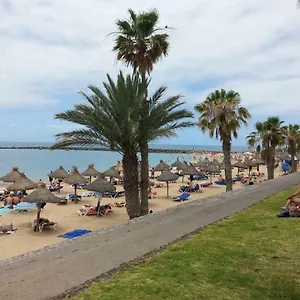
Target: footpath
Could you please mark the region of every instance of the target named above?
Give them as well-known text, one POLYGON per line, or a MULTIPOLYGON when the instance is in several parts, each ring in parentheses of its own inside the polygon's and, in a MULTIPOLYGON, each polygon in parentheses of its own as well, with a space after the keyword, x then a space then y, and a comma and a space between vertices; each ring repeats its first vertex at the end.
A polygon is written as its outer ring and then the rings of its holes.
MULTIPOLYGON (((0 300, 47 300, 110 271, 160 248, 181 237, 197 230, 202 227, 240 211, 272 195, 300 184, 300 172, 291 175, 282 177, 256 185, 188 203, 174 207, 163 212, 159 212, 108 228, 100 230, 73 240, 68 241, 4 261, 0 261, 0 300)), ((282 199, 282 205, 285 204, 286 199, 282 199)))

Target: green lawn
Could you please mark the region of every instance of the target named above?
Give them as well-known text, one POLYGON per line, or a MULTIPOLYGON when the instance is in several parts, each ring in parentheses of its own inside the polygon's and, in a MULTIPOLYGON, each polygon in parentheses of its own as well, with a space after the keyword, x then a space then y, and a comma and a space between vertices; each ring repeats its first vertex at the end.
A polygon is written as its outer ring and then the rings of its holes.
POLYGON ((95 283, 86 291, 71 299, 75 300, 92 300, 96 299, 127 300, 150 300, 167 299, 178 300, 223 299, 238 300, 242 299, 267 300, 281 299, 300 300, 300 218, 277 218, 276 216, 291 190, 276 195, 241 213, 235 215, 228 219, 207 227, 203 232, 186 241, 177 243, 160 253, 152 256, 144 263, 115 275, 110 281, 95 283))

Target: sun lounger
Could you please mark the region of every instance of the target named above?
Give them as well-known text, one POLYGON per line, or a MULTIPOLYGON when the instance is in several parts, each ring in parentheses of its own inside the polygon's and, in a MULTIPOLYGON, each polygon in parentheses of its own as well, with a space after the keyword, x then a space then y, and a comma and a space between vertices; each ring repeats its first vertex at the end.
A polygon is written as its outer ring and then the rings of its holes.
POLYGON ((79 209, 78 212, 80 216, 95 216, 100 215, 98 216, 103 216, 107 215, 110 210, 111 212, 111 206, 107 205, 102 205, 104 206, 100 206, 99 212, 97 211, 95 207, 85 208, 79 209))
POLYGON ((112 205, 116 207, 125 207, 126 203, 125 202, 121 202, 121 203, 116 202, 112 205))
POLYGON ((184 201, 188 200, 188 199, 190 195, 189 193, 183 193, 182 195, 175 197, 172 198, 173 201, 181 202, 184 201))
POLYGON ((88 197, 95 196, 95 192, 89 191, 82 193, 82 195, 80 196, 84 197, 88 197))
MULTIPOLYGON (((87 184, 77 184, 77 189, 85 189, 86 185, 87 184)), ((73 183, 72 187, 75 188, 75 186, 73 183)))
POLYGON ((74 201, 76 203, 78 203, 81 199, 81 195, 69 194, 68 196, 69 200, 74 201))
POLYGON ((22 202, 14 206, 14 210, 17 211, 25 211, 34 210, 36 209, 36 205, 37 204, 33 203, 22 202))
MULTIPOLYGON (((45 228, 52 228, 56 230, 56 227, 57 223, 49 221, 48 219, 42 218, 39 221, 39 230, 41 233, 44 229, 45 228)), ((35 219, 33 223, 33 228, 35 229, 37 225, 37 220, 35 219)))
POLYGON ((103 193, 103 197, 111 198, 115 198, 120 197, 124 195, 124 191, 119 191, 121 192, 109 192, 103 193))

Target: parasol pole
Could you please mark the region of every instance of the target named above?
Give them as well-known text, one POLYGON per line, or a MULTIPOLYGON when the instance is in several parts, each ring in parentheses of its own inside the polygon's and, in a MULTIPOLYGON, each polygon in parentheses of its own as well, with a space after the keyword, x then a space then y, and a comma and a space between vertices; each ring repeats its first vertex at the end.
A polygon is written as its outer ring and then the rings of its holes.
POLYGON ((100 205, 102 198, 102 193, 98 192, 98 196, 97 199, 98 197, 97 210, 97 216, 99 216, 100 210, 100 205))

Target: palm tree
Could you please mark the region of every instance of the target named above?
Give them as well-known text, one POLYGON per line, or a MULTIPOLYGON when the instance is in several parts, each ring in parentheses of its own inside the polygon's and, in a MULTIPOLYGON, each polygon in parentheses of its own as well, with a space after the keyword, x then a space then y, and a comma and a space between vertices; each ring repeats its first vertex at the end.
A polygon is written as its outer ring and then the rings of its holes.
POLYGON ((169 47, 168 34, 158 32, 163 29, 158 27, 159 15, 156 9, 137 14, 132 9, 128 9, 129 19, 121 20, 117 20, 116 24, 118 29, 114 34, 115 38, 115 45, 113 49, 117 54, 117 59, 123 61, 127 66, 131 66, 134 72, 138 72, 140 74, 142 81, 145 86, 145 102, 141 112, 141 126, 145 125, 146 127, 140 131, 144 133, 139 138, 139 143, 141 155, 141 198, 142 214, 147 214, 149 210, 148 205, 148 192, 149 170, 148 158, 149 152, 148 144, 150 132, 147 130, 147 123, 143 121, 149 116, 149 103, 147 100, 147 80, 146 75, 152 71, 155 63, 157 63, 162 57, 167 55, 169 47))
POLYGON ((292 172, 296 172, 297 170, 297 163, 295 159, 297 152, 298 149, 300 145, 300 126, 297 124, 288 124, 290 125, 286 126, 283 127, 284 135, 288 149, 288 153, 291 155, 292 167, 292 172))
POLYGON ((220 138, 224 155, 226 186, 226 191, 232 190, 232 178, 231 155, 231 146, 232 138, 238 138, 238 131, 241 125, 247 125, 247 120, 252 117, 246 108, 240 106, 241 99, 239 94, 234 91, 226 91, 222 89, 211 93, 207 97, 205 101, 195 106, 195 110, 200 114, 198 125, 203 132, 208 131, 210 137, 220 138))
POLYGON ((284 122, 277 117, 269 117, 266 121, 262 122, 257 122, 255 126, 256 131, 252 132, 249 136, 247 136, 249 146, 252 147, 256 146, 259 148, 256 150, 261 150, 261 154, 262 158, 266 161, 267 165, 268 175, 268 179, 274 179, 275 159, 275 155, 276 147, 284 145, 284 131, 282 125, 284 122))
MULTIPOLYGON (((72 122, 82 126, 80 129, 69 132, 62 133, 57 135, 58 142, 51 149, 67 148, 72 145, 78 145, 82 146, 93 145, 100 145, 123 154, 123 160, 124 184, 127 212, 130 218, 134 218, 140 215, 141 211, 139 198, 138 179, 138 162, 137 153, 139 149, 138 141, 140 134, 144 134, 139 131, 147 126, 140 126, 140 118, 139 113, 144 101, 144 86, 138 74, 125 77, 120 73, 115 84, 108 75, 108 82, 104 83, 104 87, 103 91, 94 86, 88 86, 91 92, 90 96, 81 92, 89 104, 84 104, 76 105, 74 109, 56 115, 56 119, 72 122)), ((161 87, 149 99, 149 116, 146 121, 149 127, 149 141, 164 137, 170 137, 175 135, 177 129, 192 126, 191 122, 185 121, 186 118, 192 118, 194 114, 180 107, 185 103, 180 101, 181 96, 179 95, 162 100, 166 87, 161 87)))
POLYGON ((90 95, 80 92, 89 103, 75 105, 74 109, 56 115, 55 118, 61 120, 75 123, 82 126, 81 128, 70 132, 61 133, 57 135, 57 143, 51 147, 54 149, 65 148, 72 145, 86 146, 89 145, 100 145, 109 148, 122 154, 123 156, 124 185, 126 202, 126 207, 129 218, 134 218, 140 215, 140 207, 138 185, 138 160, 137 155, 138 149, 137 138, 139 133, 137 125, 138 119, 137 115, 139 111, 140 104, 144 98, 144 88, 141 84, 138 76, 130 76, 124 77, 121 71, 115 84, 109 75, 107 75, 107 82, 103 83, 104 87, 103 91, 94 86, 89 86, 90 95))

